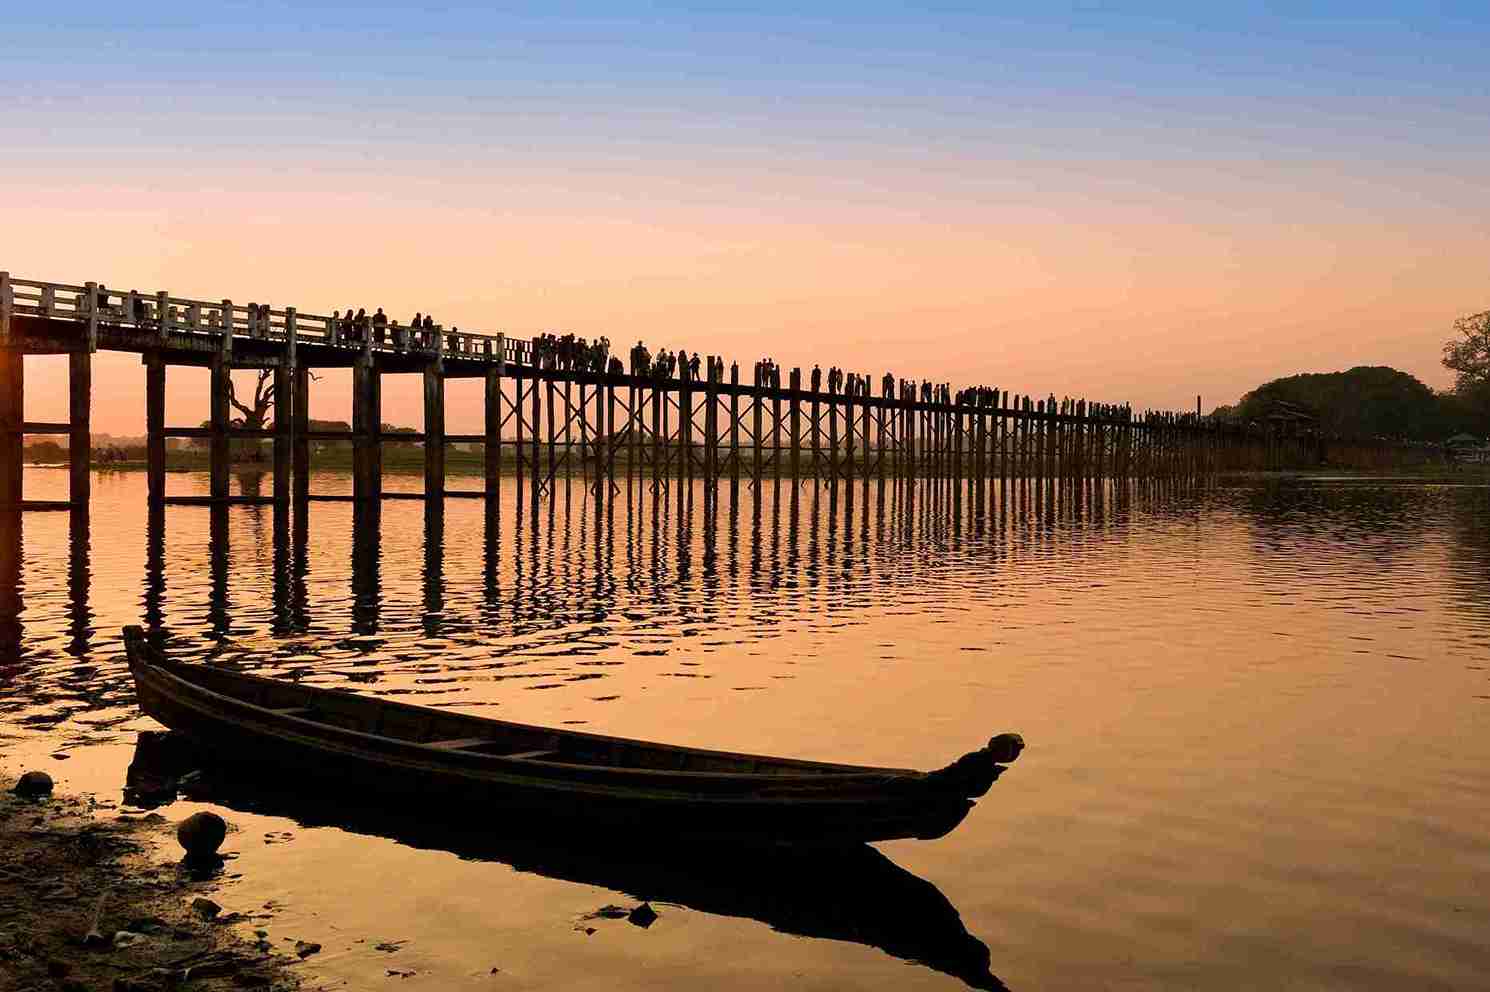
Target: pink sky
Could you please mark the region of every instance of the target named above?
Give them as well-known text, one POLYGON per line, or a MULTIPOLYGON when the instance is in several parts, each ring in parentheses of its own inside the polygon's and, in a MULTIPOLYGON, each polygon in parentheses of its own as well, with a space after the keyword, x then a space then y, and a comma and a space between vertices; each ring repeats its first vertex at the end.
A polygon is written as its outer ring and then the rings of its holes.
MULTIPOLYGON (((1485 306, 1484 223, 1442 208, 1379 217, 1309 190, 1232 183, 1227 196, 1176 187, 1123 199, 1091 177, 1026 203, 971 202, 926 195, 914 176, 888 174, 835 199, 835 177, 742 175, 733 201, 716 175, 718 202, 679 205, 662 183, 634 179, 612 196, 593 186, 570 191, 521 175, 422 189, 417 182, 369 177, 275 189, 262 181, 197 192, 151 189, 143 181, 77 196, 77 186, 35 178, 30 202, 7 210, 8 265, 16 276, 71 282, 100 279, 112 287, 297 306, 304 312, 379 305, 402 321, 419 309, 466 329, 525 335, 549 329, 711 353, 748 363, 765 354, 786 365, 839 364, 857 370, 1184 409, 1201 393, 1207 409, 1275 376, 1372 364, 1394 365, 1440 388, 1450 383, 1437 358, 1454 317, 1485 306)), ((143 428, 143 375, 134 356, 100 355, 93 403, 96 430, 130 435, 143 428)), ((28 419, 62 419, 66 367, 59 359, 28 359, 28 419)), ((206 416, 205 375, 173 369, 168 403, 172 423, 194 423, 206 416)), ((422 416, 416 382, 389 379, 385 391, 385 420, 416 425, 422 416)), ((481 413, 478 392, 456 386, 448 399, 451 430, 475 430, 481 413)), ((313 416, 344 418, 350 401, 334 373, 315 389, 313 416)))

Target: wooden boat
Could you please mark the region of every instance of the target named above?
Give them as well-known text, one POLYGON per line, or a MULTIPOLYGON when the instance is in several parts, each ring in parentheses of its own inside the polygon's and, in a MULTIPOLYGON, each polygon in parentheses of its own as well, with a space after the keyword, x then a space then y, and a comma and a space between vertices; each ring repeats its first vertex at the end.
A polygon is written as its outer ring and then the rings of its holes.
POLYGON ((690 748, 505 722, 168 660, 135 625, 123 634, 140 706, 150 717, 195 739, 214 759, 274 775, 276 782, 315 780, 318 790, 337 785, 379 795, 387 793, 513 817, 502 825, 645 832, 650 837, 729 839, 738 843, 835 845, 904 838, 935 839, 955 828, 1024 746, 1017 734, 1002 734, 936 772, 856 766, 690 748))

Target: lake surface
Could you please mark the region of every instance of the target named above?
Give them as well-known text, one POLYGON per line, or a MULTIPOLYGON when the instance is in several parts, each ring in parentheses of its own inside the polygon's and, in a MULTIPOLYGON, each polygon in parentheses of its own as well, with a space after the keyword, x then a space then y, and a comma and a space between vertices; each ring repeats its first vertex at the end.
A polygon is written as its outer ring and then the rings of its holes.
MULTIPOLYGON (((971 501, 931 489, 776 489, 626 494, 600 502, 578 481, 536 507, 518 504, 510 481, 500 503, 391 501, 369 516, 346 503, 312 503, 304 515, 262 507, 171 507, 151 521, 142 473, 98 474, 86 533, 65 514, 32 514, 0 530, 0 767, 47 769, 64 790, 90 790, 117 803, 139 731, 157 726, 135 712, 118 631, 140 621, 162 630, 177 656, 237 663, 265 674, 518 720, 713 747, 886 765, 936 767, 1007 729, 1024 734, 1029 747, 961 826, 944 840, 885 844, 839 863, 764 864, 725 850, 708 864, 595 844, 562 846, 511 823, 472 823, 455 809, 366 811, 229 789, 211 803, 235 825, 223 906, 248 910, 273 902, 270 937, 318 940, 326 949, 301 967, 332 986, 447 989, 962 988, 1483 989, 1490 968, 1490 489, 1386 480, 1306 479, 971 501), (591 913, 645 899, 660 915, 648 929, 591 913)), ((27 497, 63 496, 65 471, 28 469, 27 497)), ((181 475, 172 490, 206 494, 206 477, 181 475)), ((350 491, 348 478, 324 475, 314 491, 350 491)), ((173 820, 206 803, 183 799, 162 811, 173 820)))

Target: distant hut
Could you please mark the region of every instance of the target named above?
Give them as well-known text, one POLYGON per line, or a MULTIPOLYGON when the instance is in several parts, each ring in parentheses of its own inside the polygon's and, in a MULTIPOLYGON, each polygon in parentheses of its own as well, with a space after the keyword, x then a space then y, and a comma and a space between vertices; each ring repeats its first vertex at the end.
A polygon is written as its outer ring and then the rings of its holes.
POLYGON ((1485 440, 1466 433, 1459 433, 1447 439, 1444 443, 1444 450, 1450 461, 1480 463, 1490 462, 1490 445, 1485 440))
POLYGON ((1295 436, 1317 430, 1319 423, 1319 415, 1306 406, 1273 397, 1257 419, 1270 426, 1276 435, 1285 436, 1295 436))

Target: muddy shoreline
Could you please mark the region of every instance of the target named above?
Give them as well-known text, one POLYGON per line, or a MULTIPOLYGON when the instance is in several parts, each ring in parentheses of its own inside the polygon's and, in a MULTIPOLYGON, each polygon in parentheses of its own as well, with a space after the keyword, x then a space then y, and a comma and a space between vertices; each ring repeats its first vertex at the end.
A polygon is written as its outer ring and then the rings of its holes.
MULTIPOLYGON (((288 992, 306 987, 292 967, 300 959, 294 944, 276 945, 269 936, 273 907, 221 907, 216 902, 223 881, 233 876, 233 858, 199 869, 172 860, 175 824, 160 815, 121 812, 117 804, 89 795, 24 798, 13 793, 15 778, 0 775, 0 991, 41 990, 124 992, 164 989, 220 990, 253 988, 288 992)), ((298 951, 313 953, 304 942, 298 951)))

